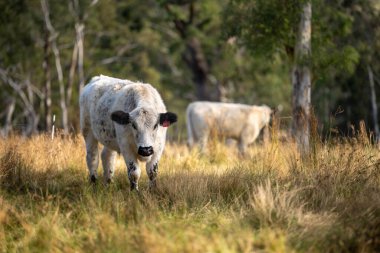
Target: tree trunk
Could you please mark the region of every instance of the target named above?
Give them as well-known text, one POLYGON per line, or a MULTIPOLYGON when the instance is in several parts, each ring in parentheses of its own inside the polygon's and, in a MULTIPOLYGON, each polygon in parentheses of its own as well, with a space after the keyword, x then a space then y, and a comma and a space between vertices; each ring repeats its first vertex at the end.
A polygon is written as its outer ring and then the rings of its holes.
POLYGON ((43 71, 44 69, 44 87, 43 91, 44 95, 44 110, 45 130, 50 132, 51 128, 51 117, 52 113, 51 104, 52 104, 51 97, 51 81, 50 60, 49 58, 50 54, 50 48, 49 33, 47 29, 46 29, 45 33, 44 50, 43 71))
POLYGON ((371 68, 368 64, 367 68, 368 72, 369 80, 371 95, 371 103, 373 114, 374 129, 375 137, 375 142, 377 143, 379 140, 380 135, 379 130, 377 106, 376 96, 374 78, 373 73, 371 68))
MULTIPOLYGON (((74 51, 78 52, 75 56, 79 82, 78 89, 79 94, 80 94, 85 84, 84 71, 83 72, 84 50, 84 29, 85 27, 84 22, 86 18, 86 13, 80 10, 79 0, 70 0, 69 7, 76 21, 75 24, 75 30, 76 36, 75 41, 75 45, 73 53, 73 59, 72 63, 74 63, 74 51)), ((98 2, 93 0, 89 7, 94 6, 98 2)), ((70 69, 70 77, 73 72, 70 69)), ((69 94, 71 98, 71 90, 69 94)))
POLYGON ((203 52, 202 48, 198 39, 193 37, 194 38, 190 38, 186 45, 187 51, 185 55, 185 61, 192 72, 194 82, 196 86, 196 92, 198 100, 209 100, 210 98, 206 89, 207 83, 208 69, 208 65, 203 52))
POLYGON ((193 77, 193 81, 196 87, 196 94, 198 100, 210 100, 210 97, 206 88, 209 70, 209 67, 204 53, 201 44, 197 38, 192 36, 189 30, 191 26, 195 27, 194 21, 195 13, 195 8, 193 2, 188 5, 188 16, 187 20, 181 19, 173 12, 168 4, 165 5, 165 8, 170 15, 172 15, 174 24, 177 31, 180 37, 182 38, 186 45, 186 50, 183 54, 183 59, 191 71, 193 77))
POLYGON ((311 51, 311 27, 312 9, 311 2, 309 1, 303 4, 295 52, 295 60, 292 75, 293 92, 292 97, 293 116, 292 127, 292 132, 299 150, 303 155, 309 153, 310 122, 311 89, 311 75, 310 71, 311 51))
POLYGON ((77 64, 78 54, 78 46, 75 40, 73 51, 72 54, 72 58, 70 66, 68 84, 67 89, 66 104, 69 105, 70 105, 71 102, 72 90, 74 82, 75 72, 77 64))
POLYGON ((29 134, 28 136, 35 134, 38 132, 37 128, 39 120, 39 116, 34 108, 34 100, 35 102, 34 95, 35 95, 32 88, 32 85, 29 78, 28 77, 25 81, 26 88, 28 100, 30 105, 28 110, 29 126, 29 134))
POLYGON ((63 77, 62 64, 61 66, 60 53, 57 44, 57 37, 58 35, 55 30, 51 23, 50 18, 49 10, 47 0, 41 0, 41 5, 44 17, 46 28, 49 32, 49 44, 50 42, 55 57, 55 61, 56 69, 58 77, 59 84, 60 98, 60 102, 62 122, 62 126, 64 131, 64 134, 68 134, 68 112, 66 103, 65 92, 65 87, 63 77))
POLYGON ((9 99, 7 103, 5 121, 2 133, 3 137, 7 137, 12 130, 12 117, 14 112, 16 101, 17 100, 13 97, 9 98, 9 99))
POLYGON ((62 121, 62 125, 64 132, 65 135, 68 134, 68 112, 66 103, 65 88, 63 77, 63 73, 61 64, 60 59, 60 54, 56 44, 55 39, 54 40, 52 44, 53 50, 55 57, 56 68, 58 77, 59 85, 60 99, 61 117, 62 121))
POLYGON ((0 69, 0 78, 12 88, 16 94, 20 97, 23 104, 23 108, 25 117, 27 122, 26 127, 23 131, 25 135, 29 136, 37 132, 37 126, 39 117, 34 108, 33 101, 34 100, 32 90, 31 84, 29 80, 25 80, 23 85, 18 81, 11 78, 5 70, 0 69), (27 88, 27 94, 23 89, 24 85, 27 88))
POLYGON ((79 85, 79 94, 80 94, 83 88, 85 83, 83 67, 84 55, 84 41, 83 43, 84 37, 84 24, 80 23, 77 23, 75 27, 76 29, 76 35, 78 50, 78 65, 79 85))

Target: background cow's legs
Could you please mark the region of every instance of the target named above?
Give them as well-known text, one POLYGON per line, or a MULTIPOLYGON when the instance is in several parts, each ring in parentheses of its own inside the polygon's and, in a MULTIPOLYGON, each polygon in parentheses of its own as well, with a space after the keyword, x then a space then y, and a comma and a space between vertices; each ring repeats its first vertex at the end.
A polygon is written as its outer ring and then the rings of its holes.
POLYGON ((245 155, 246 151, 247 144, 245 140, 242 138, 241 138, 238 143, 238 146, 239 152, 241 155, 245 155))
POLYGON ((91 132, 90 132, 85 135, 86 148, 86 160, 90 175, 90 179, 92 182, 96 182, 97 176, 97 170, 99 162, 98 143, 98 142, 95 138, 91 132))
POLYGON ((101 156, 103 168, 103 173, 105 182, 110 183, 112 179, 114 172, 114 168, 116 153, 117 152, 109 149, 110 148, 104 147, 102 151, 101 156))
POLYGON ((239 140, 238 146, 240 154, 244 155, 246 154, 246 150, 248 145, 253 143, 257 138, 260 132, 260 131, 255 128, 247 128, 247 129, 243 131, 241 136, 239 140))
POLYGON ((208 135, 208 133, 206 133, 200 137, 199 140, 199 145, 201 153, 205 153, 207 149, 208 135))

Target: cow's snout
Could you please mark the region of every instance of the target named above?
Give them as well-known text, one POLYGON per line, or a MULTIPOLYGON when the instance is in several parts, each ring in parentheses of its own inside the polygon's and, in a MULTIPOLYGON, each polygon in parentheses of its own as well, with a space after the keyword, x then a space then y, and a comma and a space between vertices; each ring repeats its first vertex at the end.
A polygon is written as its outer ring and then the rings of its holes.
POLYGON ((148 147, 139 147, 138 152, 139 155, 144 156, 149 156, 153 154, 154 153, 153 148, 152 146, 148 147))

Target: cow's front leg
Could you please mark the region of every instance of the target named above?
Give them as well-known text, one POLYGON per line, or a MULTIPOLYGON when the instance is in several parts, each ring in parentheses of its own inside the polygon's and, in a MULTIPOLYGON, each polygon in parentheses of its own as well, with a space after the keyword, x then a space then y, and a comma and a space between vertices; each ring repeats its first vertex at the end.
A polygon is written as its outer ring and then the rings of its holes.
POLYGON ((115 151, 111 150, 106 147, 104 147, 102 152, 101 155, 102 160, 103 170, 104 179, 106 183, 111 183, 114 172, 114 168, 116 153, 115 151))
POLYGON ((140 177, 141 173, 141 171, 138 165, 137 161, 133 160, 129 160, 127 163, 128 179, 129 177, 130 185, 130 189, 138 191, 138 181, 140 177))
POLYGON ((154 189, 156 186, 156 180, 158 173, 158 161, 156 160, 155 160, 148 162, 146 165, 146 170, 149 180, 149 189, 154 189))
POLYGON ((132 151, 127 147, 126 148, 127 145, 122 145, 122 147, 126 147, 121 152, 122 154, 127 167, 127 170, 128 178, 130 182, 130 189, 138 191, 138 181, 140 177, 141 173, 136 157, 137 156, 134 156, 132 151))

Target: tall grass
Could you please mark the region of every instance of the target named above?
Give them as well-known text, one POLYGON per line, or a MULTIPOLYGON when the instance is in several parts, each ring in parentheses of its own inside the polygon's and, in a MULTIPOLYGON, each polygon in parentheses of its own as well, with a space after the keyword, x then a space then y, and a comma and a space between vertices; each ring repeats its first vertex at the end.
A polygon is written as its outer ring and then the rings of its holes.
POLYGON ((49 136, 42 135, 27 139, 15 136, 0 142, 0 252, 373 252, 380 249, 380 151, 372 146, 364 133, 360 132, 355 138, 341 140, 334 144, 315 141, 311 159, 301 159, 292 143, 280 143, 275 137, 269 145, 255 144, 245 157, 239 156, 235 147, 228 147, 213 141, 209 153, 204 155, 181 144, 168 144, 160 164, 157 190, 153 192, 148 191, 148 179, 143 171, 139 195, 129 190, 125 166, 122 159, 118 157, 114 183, 109 186, 100 183, 93 185, 89 184, 85 158, 84 143, 80 137, 50 140, 49 136))

